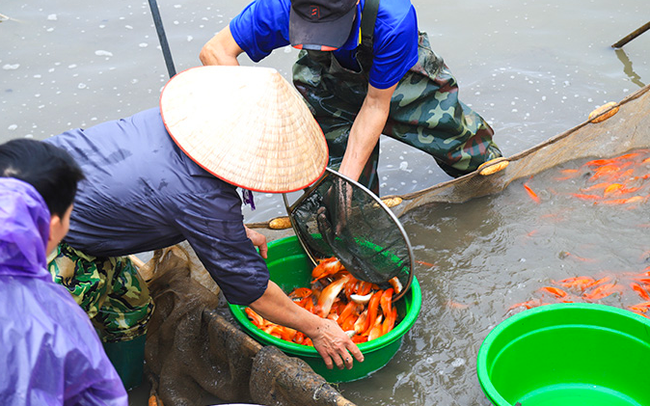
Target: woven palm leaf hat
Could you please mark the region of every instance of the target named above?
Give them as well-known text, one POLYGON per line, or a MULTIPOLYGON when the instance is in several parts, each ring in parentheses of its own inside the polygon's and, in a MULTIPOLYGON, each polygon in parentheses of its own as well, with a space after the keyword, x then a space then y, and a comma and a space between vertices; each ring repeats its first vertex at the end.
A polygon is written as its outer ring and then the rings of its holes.
POLYGON ((173 77, 163 89, 160 100, 161 113, 168 132, 179 147, 196 163, 215 176, 229 183, 252 191, 276 193, 287 193, 302 189, 316 181, 324 173, 328 159, 328 151, 323 132, 300 95, 275 69, 259 67, 223 66, 202 66, 186 70, 173 77))

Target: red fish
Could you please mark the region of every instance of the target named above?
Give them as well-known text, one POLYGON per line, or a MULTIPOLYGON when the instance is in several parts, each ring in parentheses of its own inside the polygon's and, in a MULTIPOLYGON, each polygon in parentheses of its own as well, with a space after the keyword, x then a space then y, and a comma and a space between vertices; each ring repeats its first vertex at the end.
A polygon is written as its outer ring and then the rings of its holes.
POLYGON ((581 188, 580 190, 583 192, 590 192, 596 190, 603 190, 607 188, 610 184, 611 183, 606 182, 602 182, 588 187, 586 188, 581 188))
POLYGON ((326 317, 329 313, 333 304, 339 293, 340 293, 344 286, 351 276, 350 274, 345 274, 325 287, 321 293, 316 306, 315 307, 315 313, 322 317, 326 317))
POLYGON ((344 331, 354 330, 354 323, 358 320, 359 316, 359 312, 362 307, 351 301, 348 304, 341 314, 338 321, 339 324, 344 331))
POLYGON ((316 281, 325 277, 333 275, 344 269, 344 266, 339 262, 337 258, 332 257, 325 259, 319 260, 319 264, 313 269, 312 273, 313 283, 316 281))
POLYGON ((386 334, 392 330, 394 328, 397 317, 397 308, 393 307, 390 314, 386 316, 384 321, 382 325, 382 334, 386 334))
POLYGON ((301 307, 302 307, 312 313, 314 313, 314 298, 311 296, 309 296, 304 298, 299 302, 296 303, 301 307))
POLYGON ((536 193, 525 183, 524 182, 523 186, 527 192, 531 199, 537 203, 540 203, 541 200, 540 199, 536 193))
POLYGON ((528 309, 539 306, 542 304, 541 299, 535 299, 524 302, 518 303, 517 303, 513 305, 508 308, 508 311, 513 310, 519 307, 524 307, 528 309))
POLYGON ((559 256, 561 259, 570 258, 578 260, 584 262, 597 262, 596 260, 588 258, 581 257, 577 255, 573 254, 569 252, 565 251, 561 252, 559 256))
POLYGON ((559 298, 561 298, 567 296, 566 292, 560 289, 555 287, 546 286, 539 289, 541 291, 549 293, 559 298))
POLYGON ((650 301, 646 301, 648 302, 644 302, 631 306, 629 306, 628 309, 639 312, 646 313, 650 307, 650 301))
POLYGON ((360 335, 367 329, 368 323, 367 325, 368 313, 368 309, 366 308, 359 316, 354 324, 354 330, 360 335))
POLYGON ((602 199, 602 197, 597 195, 585 194, 571 193, 571 195, 582 200, 588 200, 593 201, 602 199))
POLYGON ((629 198, 623 199, 618 199, 604 200, 599 202, 595 202, 595 204, 614 205, 620 205, 632 203, 636 203, 643 202, 645 201, 645 197, 639 196, 634 196, 629 198))
POLYGON ((392 311, 392 299, 394 291, 393 288, 388 288, 390 289, 385 290, 380 298, 380 306, 385 317, 389 315, 392 311))
POLYGON ((389 283, 393 288, 395 293, 399 294, 402 290, 403 288, 402 284, 398 278, 399 277, 393 277, 388 281, 389 283))
POLYGON ((611 277, 607 276, 605 277, 604 277, 595 281, 592 286, 594 286, 602 284, 611 280, 611 277))
POLYGON ((378 313, 381 297, 383 293, 380 291, 376 291, 371 298, 367 309, 368 313, 364 332, 361 334, 369 334, 372 329, 375 325, 378 315, 378 313))
POLYGON ((349 317, 353 316, 356 312, 356 309, 360 306, 353 301, 349 301, 345 306, 341 312, 338 320, 340 325, 344 323, 349 317))
POLYGON ((263 328, 265 326, 266 322, 264 318, 260 315, 250 308, 246 307, 248 308, 245 308, 245 312, 253 324, 259 328, 263 328))
POLYGON ((641 296, 641 298, 645 299, 646 301, 650 301, 650 296, 646 290, 640 285, 638 283, 632 282, 630 285, 631 288, 641 296))
POLYGON ((583 294, 583 298, 589 300, 598 300, 603 298, 609 296, 614 293, 620 293, 620 288, 613 283, 608 283, 610 284, 605 284, 597 286, 593 291, 583 294))
POLYGON ((304 287, 294 289, 288 296, 293 299, 302 299, 312 294, 312 290, 308 288, 304 287))
POLYGON ((467 304, 465 304, 457 302, 450 300, 449 299, 446 303, 446 304, 449 308, 460 309, 466 309, 470 306, 467 304))
POLYGON ((612 194, 615 194, 620 191, 621 188, 623 188, 623 185, 619 183, 613 183, 611 184, 605 188, 604 193, 604 197, 607 197, 612 194))
POLYGON ((563 177, 555 178, 556 181, 560 181, 567 180, 574 178, 579 174, 579 170, 575 169, 565 169, 560 171, 561 174, 568 175, 563 177))
POLYGON ((368 334, 368 341, 374 340, 382 335, 382 325, 380 322, 379 324, 375 324, 370 330, 368 334))
POLYGON ((596 283, 595 279, 591 277, 585 276, 579 276, 581 277, 576 277, 564 279, 559 281, 551 281, 554 283, 563 287, 568 288, 576 288, 582 291, 596 283))
POLYGON ((611 164, 607 164, 603 166, 602 166, 595 170, 593 175, 588 180, 593 181, 601 178, 605 176, 610 175, 619 171, 619 167, 615 165, 611 164))

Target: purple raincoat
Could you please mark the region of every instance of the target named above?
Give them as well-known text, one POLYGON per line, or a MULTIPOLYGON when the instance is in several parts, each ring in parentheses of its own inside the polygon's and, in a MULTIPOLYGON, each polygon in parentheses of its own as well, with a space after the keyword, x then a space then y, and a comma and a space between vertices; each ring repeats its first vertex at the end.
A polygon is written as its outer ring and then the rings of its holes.
POLYGON ((30 184, 11 178, 0 178, 0 405, 128 405, 127 394, 117 373, 104 352, 102 345, 90 321, 65 288, 54 283, 46 268, 46 245, 49 233, 50 213, 43 199, 30 184))

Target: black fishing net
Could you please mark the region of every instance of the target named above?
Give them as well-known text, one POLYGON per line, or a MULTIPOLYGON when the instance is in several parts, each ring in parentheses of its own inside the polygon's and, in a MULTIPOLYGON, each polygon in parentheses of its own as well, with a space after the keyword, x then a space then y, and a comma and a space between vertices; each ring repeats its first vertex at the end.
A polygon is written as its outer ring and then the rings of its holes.
POLYGON ((303 246, 313 261, 322 258, 336 256, 349 272, 358 279, 377 284, 382 284, 397 276, 404 288, 399 297, 406 291, 411 282, 413 257, 410 243, 399 221, 385 204, 364 186, 347 178, 328 168, 322 178, 305 192, 293 205, 289 206, 285 197, 292 224, 303 246))

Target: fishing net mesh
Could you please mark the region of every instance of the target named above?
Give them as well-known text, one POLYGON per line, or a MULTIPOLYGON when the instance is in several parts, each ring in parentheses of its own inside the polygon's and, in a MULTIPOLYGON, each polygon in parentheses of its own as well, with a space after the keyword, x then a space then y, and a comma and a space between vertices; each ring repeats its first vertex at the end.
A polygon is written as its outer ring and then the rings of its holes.
POLYGON ((155 253, 153 258, 143 266, 142 273, 146 275, 152 296, 156 305, 148 329, 145 349, 146 377, 151 386, 149 405, 205 405, 207 400, 217 399, 229 402, 252 402, 257 404, 285 406, 323 405, 354 406, 299 358, 289 357, 274 347, 264 347, 244 333, 229 315, 226 304, 218 289, 187 244, 183 243, 155 253))
MULTIPOLYGON (((385 200, 396 200, 401 202, 392 208, 398 217, 416 208, 432 203, 462 203, 474 198, 495 194, 503 190, 513 181, 531 176, 566 162, 589 157, 610 158, 638 148, 646 148, 650 146, 650 85, 639 90, 617 103, 613 103, 613 108, 609 113, 616 111, 614 115, 599 122, 586 121, 532 148, 507 158, 509 164, 505 169, 488 176, 483 176, 477 171, 457 179, 442 183, 420 191, 400 196, 385 196, 385 200)), ((592 118, 596 120, 606 118, 608 112, 592 118)))
POLYGON ((297 234, 313 257, 322 258, 337 257, 349 272, 358 279, 377 284, 385 283, 393 277, 398 277, 403 286, 409 286, 412 262, 412 252, 408 238, 396 217, 377 197, 360 184, 343 177, 328 169, 323 178, 290 207, 290 217, 297 234))

